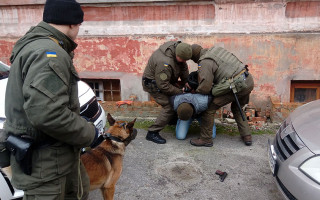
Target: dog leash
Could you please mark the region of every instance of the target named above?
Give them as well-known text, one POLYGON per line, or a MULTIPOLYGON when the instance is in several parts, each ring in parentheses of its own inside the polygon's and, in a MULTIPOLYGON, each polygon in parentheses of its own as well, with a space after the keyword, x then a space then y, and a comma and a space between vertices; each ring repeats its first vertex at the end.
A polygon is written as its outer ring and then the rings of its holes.
MULTIPOLYGON (((81 166, 81 160, 79 156, 78 169, 78 182, 79 180, 78 185, 77 199, 80 200, 82 198, 83 194, 82 178, 81 177, 81 168, 80 164, 81 166)), ((80 153, 79 155, 81 154, 81 150, 80 149, 80 153)))

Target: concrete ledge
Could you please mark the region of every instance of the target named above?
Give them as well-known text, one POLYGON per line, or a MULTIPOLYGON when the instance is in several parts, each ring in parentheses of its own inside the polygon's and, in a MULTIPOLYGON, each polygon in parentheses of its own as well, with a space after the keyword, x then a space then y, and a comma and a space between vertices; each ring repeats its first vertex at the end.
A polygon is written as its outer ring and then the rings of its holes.
MULTIPOLYGON (((192 0, 173 0, 175 1, 169 0, 155 0, 157 1, 149 0, 77 0, 79 3, 84 4, 94 4, 105 3, 103 4, 112 3, 112 4, 119 3, 161 3, 166 2, 170 3, 179 2, 195 2, 192 0)), ((277 0, 200 0, 202 1, 206 1, 213 2, 217 4, 222 4, 237 3, 235 4, 244 3, 254 3, 261 2, 259 3, 268 2, 295 2, 298 0, 281 0, 283 1, 277 0)), ((0 2, 0 6, 17 5, 35 5, 44 4, 46 0, 13 0, 15 1, 9 0, 1 0, 0 2)), ((301 0, 299 2, 315 2, 318 0, 301 0)))
MULTIPOLYGON (((122 3, 149 3, 162 2, 160 3, 167 2, 171 3, 178 2, 195 2, 192 0, 174 0, 176 1, 168 0, 159 0, 155 1, 151 0, 76 0, 81 4, 99 4, 101 3, 106 4, 111 3, 109 4, 122 3)), ((0 2, 0 6, 4 6, 21 5, 41 5, 45 4, 46 0, 13 0, 15 1, 9 0, 3 0, 1 1, 0 2)), ((212 0, 201 0, 204 1, 211 1, 212 3, 212 0)))

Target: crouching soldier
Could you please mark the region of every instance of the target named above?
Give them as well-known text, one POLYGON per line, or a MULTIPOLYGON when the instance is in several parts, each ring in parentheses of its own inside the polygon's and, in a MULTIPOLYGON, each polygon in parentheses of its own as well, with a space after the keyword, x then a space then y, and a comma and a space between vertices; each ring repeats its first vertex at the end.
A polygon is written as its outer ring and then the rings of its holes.
POLYGON ((149 59, 148 63, 145 69, 142 80, 142 84, 144 91, 148 92, 155 100, 159 104, 163 107, 154 124, 149 127, 146 139, 153 142, 160 144, 166 143, 166 140, 159 135, 159 133, 170 121, 174 117, 175 113, 169 99, 171 96, 183 93, 183 87, 186 82, 189 74, 188 68, 186 61, 190 59, 192 55, 191 45, 177 41, 169 41, 160 46, 152 55, 149 59), (178 86, 178 81, 179 77, 181 80, 182 86, 178 86))
POLYGON ((193 55, 192 60, 196 63, 198 63, 198 79, 199 85, 195 93, 206 94, 212 94, 214 98, 208 109, 202 113, 201 120, 203 126, 200 132, 200 137, 198 138, 191 139, 190 144, 197 146, 209 146, 212 142, 211 132, 214 122, 214 114, 219 108, 231 102, 231 109, 233 113, 243 142, 248 146, 252 144, 251 132, 247 120, 243 115, 241 108, 249 102, 249 97, 254 85, 253 76, 249 74, 247 66, 242 63, 237 57, 223 48, 219 47, 213 47, 208 49, 204 49, 199 45, 193 43, 192 48, 193 55))

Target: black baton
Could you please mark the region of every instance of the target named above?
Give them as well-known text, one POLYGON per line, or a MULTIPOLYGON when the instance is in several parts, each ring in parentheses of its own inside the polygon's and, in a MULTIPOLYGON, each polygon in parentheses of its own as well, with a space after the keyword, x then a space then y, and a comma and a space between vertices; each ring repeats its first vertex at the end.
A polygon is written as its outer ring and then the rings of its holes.
POLYGON ((240 112, 241 116, 243 120, 244 122, 245 120, 245 118, 241 107, 237 97, 236 92, 235 94, 232 90, 232 92, 234 95, 238 108, 240 112))

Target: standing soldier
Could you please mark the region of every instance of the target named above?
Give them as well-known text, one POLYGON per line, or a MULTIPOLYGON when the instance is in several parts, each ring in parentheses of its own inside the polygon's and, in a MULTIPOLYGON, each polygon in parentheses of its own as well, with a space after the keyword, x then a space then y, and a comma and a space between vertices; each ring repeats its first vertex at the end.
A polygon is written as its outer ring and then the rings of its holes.
POLYGON ((90 183, 84 167, 80 160, 80 149, 90 145, 98 135, 93 124, 80 116, 77 82, 79 78, 72 61, 74 49, 78 46, 74 41, 77 37, 84 14, 79 3, 74 0, 47 0, 44 7, 43 20, 36 26, 31 28, 14 46, 10 60, 12 64, 6 90, 5 112, 6 116, 5 131, 9 136, 7 140, 7 146, 12 152, 10 161, 12 172, 12 182, 15 187, 24 191, 24 199, 88 199, 90 183))
POLYGON ((252 143, 251 132, 247 120, 243 117, 240 109, 249 102, 249 97, 254 85, 253 76, 249 74, 247 66, 242 63, 237 57, 223 48, 219 47, 213 47, 208 49, 204 49, 199 45, 193 43, 192 48, 193 55, 191 59, 196 63, 198 63, 198 79, 199 85, 196 91, 197 93, 206 94, 212 93, 213 97, 213 101, 207 110, 202 113, 201 120, 201 125, 200 138, 195 138, 190 140, 190 143, 195 146, 212 146, 212 129, 214 122, 214 116, 217 109, 231 102, 231 109, 234 115, 242 139, 246 146, 250 146, 252 143))
POLYGON ((142 80, 143 89, 147 92, 154 98, 156 102, 162 106, 162 109, 154 124, 149 127, 146 137, 147 140, 160 144, 166 143, 166 140, 159 135, 159 133, 170 121, 174 117, 175 113, 169 99, 171 96, 183 93, 183 88, 178 85, 178 79, 180 78, 183 87, 186 82, 189 74, 188 68, 186 61, 190 59, 192 55, 191 45, 177 41, 169 41, 160 46, 152 55, 149 60, 144 72, 142 80))

